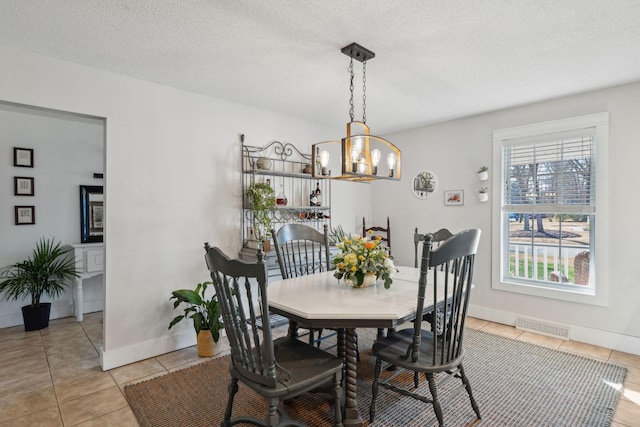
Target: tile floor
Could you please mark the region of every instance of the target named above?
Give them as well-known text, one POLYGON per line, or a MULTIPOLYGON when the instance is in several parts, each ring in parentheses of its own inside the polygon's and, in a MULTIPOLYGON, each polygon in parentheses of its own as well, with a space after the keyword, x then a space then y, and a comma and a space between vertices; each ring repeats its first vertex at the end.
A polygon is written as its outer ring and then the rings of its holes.
MULTIPOLYGON (((137 421, 124 396, 123 389, 126 384, 152 378, 209 359, 198 357, 195 346, 104 372, 100 369, 98 348, 102 345, 102 312, 85 315, 85 321, 78 323, 71 317, 51 321, 49 328, 39 331, 25 332, 22 326, 0 329, 0 427, 37 426, 47 427, 60 426, 138 426, 137 421)), ((627 366, 628 370, 622 395, 615 413, 613 427, 640 426, 640 357, 586 344, 558 339, 517 330, 513 327, 471 318, 467 320, 470 327, 534 343, 577 353, 627 366)))

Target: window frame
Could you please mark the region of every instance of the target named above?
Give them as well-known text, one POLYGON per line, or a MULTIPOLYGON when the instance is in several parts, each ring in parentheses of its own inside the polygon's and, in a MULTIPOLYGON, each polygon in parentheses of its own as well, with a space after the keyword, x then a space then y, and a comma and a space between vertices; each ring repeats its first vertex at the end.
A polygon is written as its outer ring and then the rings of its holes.
POLYGON ((608 154, 609 114, 608 112, 496 130, 493 133, 493 157, 494 171, 492 185, 493 189, 492 250, 492 289, 541 297, 602 306, 607 306, 609 296, 608 281, 604 276, 608 270, 609 259, 608 240, 608 216, 609 196, 606 190, 608 178, 608 154), (568 285, 560 285, 523 279, 515 279, 507 277, 503 260, 509 244, 508 237, 508 215, 502 213, 505 192, 503 186, 507 179, 503 161, 503 146, 515 139, 533 139, 550 134, 560 134, 584 128, 595 128, 595 140, 596 147, 594 161, 597 169, 595 176, 595 191, 596 197, 595 210, 597 219, 590 240, 590 245, 595 271, 595 285, 587 287, 568 285), (594 248, 597 242, 597 254, 594 248))

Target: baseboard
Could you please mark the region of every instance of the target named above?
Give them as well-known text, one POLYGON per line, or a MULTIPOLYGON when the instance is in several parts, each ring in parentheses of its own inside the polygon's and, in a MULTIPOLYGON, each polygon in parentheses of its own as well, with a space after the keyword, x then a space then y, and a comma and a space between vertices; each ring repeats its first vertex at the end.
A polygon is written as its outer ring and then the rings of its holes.
POLYGON ((107 370, 157 356, 163 354, 168 353, 188 347, 196 344, 196 336, 193 330, 172 335, 168 335, 116 349, 110 350, 101 349, 101 365, 103 370, 107 370))
MULTIPOLYGON (((632 336, 595 329, 572 324, 564 324, 557 322, 552 323, 569 328, 570 332, 570 340, 594 345, 636 355, 640 355, 640 337, 632 336)), ((477 318, 507 325, 515 326, 517 318, 523 316, 519 313, 516 313, 479 306, 471 304, 468 312, 469 316, 477 318)), ((527 316, 526 317, 535 321, 544 322, 553 322, 548 319, 544 319, 527 316)))
POLYGON ((104 311, 104 299, 99 299, 95 300, 85 301, 83 304, 83 310, 84 314, 89 313, 97 312, 100 311, 104 311))
MULTIPOLYGON (((23 321, 21 309, 22 305, 28 305, 24 303, 20 305, 16 305, 14 310, 0 314, 0 329, 23 325, 23 321)), ((66 300, 57 300, 51 302, 50 320, 53 320, 66 317, 73 316, 73 303, 66 300)), ((47 300, 42 302, 48 302, 47 300)))

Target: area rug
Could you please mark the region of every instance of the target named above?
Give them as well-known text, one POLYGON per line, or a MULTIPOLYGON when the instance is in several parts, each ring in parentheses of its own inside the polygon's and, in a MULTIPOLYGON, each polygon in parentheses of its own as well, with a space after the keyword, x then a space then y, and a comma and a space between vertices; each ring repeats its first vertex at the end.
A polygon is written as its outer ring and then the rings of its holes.
MULTIPOLYGON (((483 419, 477 420, 461 382, 456 379, 439 384, 438 389, 446 426, 610 426, 626 371, 620 366, 468 328, 465 337, 466 356, 464 365, 483 419)), ((145 427, 204 426, 218 426, 222 420, 227 399, 228 371, 229 357, 225 356, 179 371, 126 387, 125 394, 141 426, 145 427)), ((376 331, 359 330, 360 360, 358 364, 358 406, 365 425, 380 426, 427 426, 438 425, 432 406, 381 388, 378 396, 376 418, 373 424, 368 423, 374 360, 370 350, 376 331)), ((333 422, 333 409, 330 396, 322 393, 311 393, 287 402, 284 406, 290 417, 312 426, 330 426, 333 422)), ((240 390, 236 396, 233 413, 264 417, 267 407, 262 398, 240 383, 240 390)), ((429 396, 427 382, 421 379, 420 390, 429 396)), ((410 385, 413 381, 412 376, 408 375, 398 379, 410 385)))

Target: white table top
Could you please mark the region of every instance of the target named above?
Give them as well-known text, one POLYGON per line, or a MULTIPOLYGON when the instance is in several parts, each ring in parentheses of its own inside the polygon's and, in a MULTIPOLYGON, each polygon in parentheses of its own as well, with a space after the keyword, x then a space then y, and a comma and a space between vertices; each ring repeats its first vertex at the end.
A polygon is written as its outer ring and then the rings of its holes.
MULTIPOLYGON (((332 271, 271 282, 268 288, 268 298, 271 311, 299 321, 312 327, 391 327, 415 317, 418 289, 419 269, 400 266, 389 289, 385 289, 383 283, 365 288, 354 288, 345 285, 343 280, 339 281, 334 277, 332 271)), ((432 306, 432 292, 427 292, 425 300, 425 308, 432 306)), ((431 274, 427 278, 433 280, 431 274)))

